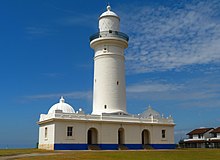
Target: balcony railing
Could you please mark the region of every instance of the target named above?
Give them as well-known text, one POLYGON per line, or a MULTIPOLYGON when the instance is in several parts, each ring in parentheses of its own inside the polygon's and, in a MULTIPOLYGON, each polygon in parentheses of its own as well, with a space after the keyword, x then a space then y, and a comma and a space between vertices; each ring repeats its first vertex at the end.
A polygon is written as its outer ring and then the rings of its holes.
POLYGON ((128 42, 129 41, 129 37, 124 33, 116 31, 114 31, 108 30, 110 31, 106 31, 98 32, 90 36, 90 42, 94 40, 95 39, 102 37, 114 37, 121 38, 127 41, 128 42))
POLYGON ((78 120, 82 120, 101 121, 118 122, 122 122, 141 123, 157 123, 170 124, 174 124, 173 120, 171 120, 163 118, 159 119, 149 118, 141 118, 137 116, 133 115, 115 116, 117 115, 110 116, 112 115, 107 116, 99 115, 90 115, 74 113, 53 113, 51 114, 41 114, 39 122, 55 118, 78 120))

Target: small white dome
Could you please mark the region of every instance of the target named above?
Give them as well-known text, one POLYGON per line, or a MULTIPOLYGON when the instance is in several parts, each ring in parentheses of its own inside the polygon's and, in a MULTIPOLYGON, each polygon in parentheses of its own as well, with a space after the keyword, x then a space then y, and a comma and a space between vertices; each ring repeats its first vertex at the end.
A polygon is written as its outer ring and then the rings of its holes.
POLYGON ((160 112, 158 112, 154 110, 153 110, 151 106, 149 106, 147 110, 140 114, 140 117, 145 118, 147 118, 153 116, 155 118, 161 118, 161 115, 158 113, 160 112))
POLYGON ((48 114, 55 113, 55 110, 62 110, 63 113, 75 113, 75 111, 69 104, 65 103, 65 101, 63 97, 61 97, 59 103, 54 104, 50 109, 49 108, 48 114))
POLYGON ((109 16, 113 16, 118 18, 119 20, 119 16, 115 13, 111 11, 111 8, 109 4, 107 7, 107 11, 101 14, 99 18, 100 19, 103 17, 109 16))

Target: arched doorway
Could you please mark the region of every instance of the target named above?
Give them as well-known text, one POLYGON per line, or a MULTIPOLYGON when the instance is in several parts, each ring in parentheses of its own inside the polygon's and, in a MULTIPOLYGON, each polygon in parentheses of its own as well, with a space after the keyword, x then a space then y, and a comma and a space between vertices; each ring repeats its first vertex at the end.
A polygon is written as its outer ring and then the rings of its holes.
POLYGON ((125 143, 125 139, 124 128, 119 128, 118 131, 118 144, 121 145, 125 143))
POLYGON ((87 143, 91 145, 92 144, 98 144, 98 132, 96 128, 90 128, 87 133, 87 143))
POLYGON ((142 144, 145 145, 150 144, 150 134, 148 130, 144 129, 142 132, 142 144))

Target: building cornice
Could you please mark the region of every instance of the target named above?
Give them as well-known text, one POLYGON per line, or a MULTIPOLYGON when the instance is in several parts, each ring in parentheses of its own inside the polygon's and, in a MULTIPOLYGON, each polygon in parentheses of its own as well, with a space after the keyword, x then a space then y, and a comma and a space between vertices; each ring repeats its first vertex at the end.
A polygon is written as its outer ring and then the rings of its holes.
MULTIPOLYGON (((111 123, 128 124, 132 124, 149 125, 154 125, 161 126, 159 125, 168 126, 175 126, 175 123, 167 121, 167 119, 164 119, 164 123, 161 119, 160 121, 156 119, 146 119, 136 118, 128 117, 131 119, 127 119, 124 117, 114 117, 120 119, 115 119, 111 117, 105 116, 106 117, 100 116, 95 116, 96 118, 99 117, 99 119, 86 118, 86 114, 84 118, 80 117, 73 118, 69 117, 70 118, 57 117, 53 117, 38 121, 37 124, 39 125, 51 122, 60 121, 76 122, 89 123, 87 122, 102 123, 111 123)), ((89 116, 94 116, 92 115, 87 115, 89 116)))

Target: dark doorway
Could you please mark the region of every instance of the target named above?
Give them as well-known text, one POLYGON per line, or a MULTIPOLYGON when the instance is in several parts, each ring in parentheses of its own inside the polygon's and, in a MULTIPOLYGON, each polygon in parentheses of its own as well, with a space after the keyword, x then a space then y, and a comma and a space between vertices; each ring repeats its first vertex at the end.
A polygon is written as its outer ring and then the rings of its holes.
POLYGON ((98 144, 98 134, 97 129, 93 128, 90 128, 87 133, 87 143, 91 145, 92 144, 98 144))
POLYGON ((142 131, 142 143, 143 145, 148 144, 150 144, 150 136, 149 131, 145 129, 145 130, 142 131))
POLYGON ((119 128, 118 133, 118 143, 119 145, 124 144, 125 139, 124 130, 123 128, 119 128))

